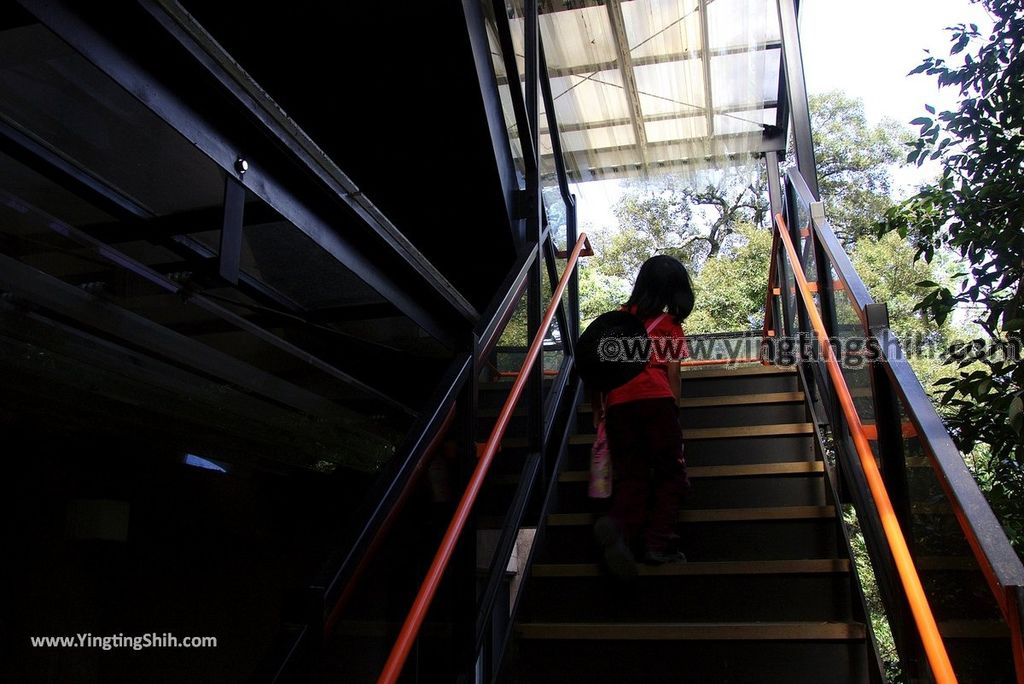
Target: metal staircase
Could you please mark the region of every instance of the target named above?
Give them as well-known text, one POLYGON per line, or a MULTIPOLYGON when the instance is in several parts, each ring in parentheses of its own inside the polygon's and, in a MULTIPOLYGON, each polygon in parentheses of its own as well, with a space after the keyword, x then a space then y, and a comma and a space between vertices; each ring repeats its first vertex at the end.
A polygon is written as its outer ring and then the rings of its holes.
POLYGON ((686 681, 703 682, 866 682, 879 680, 862 599, 837 508, 834 488, 814 439, 796 372, 791 368, 751 365, 684 371, 680 407, 692 490, 683 503, 678 530, 689 563, 641 567, 638 579, 625 585, 608 576, 600 565, 590 526, 602 505, 586 498, 591 423, 588 409, 582 409, 565 468, 559 477, 557 511, 547 518, 548 528, 527 582, 511 648, 503 674, 507 682, 589 681, 594 682, 686 681))

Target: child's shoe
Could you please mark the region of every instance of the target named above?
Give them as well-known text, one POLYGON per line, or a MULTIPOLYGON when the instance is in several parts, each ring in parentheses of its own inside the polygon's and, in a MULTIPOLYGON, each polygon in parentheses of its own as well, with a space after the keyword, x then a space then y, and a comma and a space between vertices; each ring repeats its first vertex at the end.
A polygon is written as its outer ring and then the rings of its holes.
POLYGON ((644 563, 650 565, 676 564, 687 562, 686 556, 681 552, 677 550, 673 551, 665 550, 647 550, 644 557, 644 563))
POLYGON ((630 580, 637 576, 638 570, 634 557, 614 522, 609 517, 601 517, 595 524, 593 530, 595 539, 602 548, 605 563, 610 573, 615 577, 622 580, 630 580))

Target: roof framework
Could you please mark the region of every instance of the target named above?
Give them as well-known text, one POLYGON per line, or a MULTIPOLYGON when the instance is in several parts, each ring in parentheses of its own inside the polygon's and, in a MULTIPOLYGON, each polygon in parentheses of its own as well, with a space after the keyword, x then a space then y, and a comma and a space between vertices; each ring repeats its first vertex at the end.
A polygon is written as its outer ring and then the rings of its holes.
MULTIPOLYGON (((562 145, 574 181, 650 174, 665 169, 694 168, 715 159, 751 155, 785 148, 785 137, 780 130, 778 107, 782 47, 777 0, 543 0, 540 4, 540 25, 562 145)), ((511 22, 517 60, 522 67, 524 55, 522 5, 514 3, 511 22)), ((495 62, 507 112, 512 110, 506 75, 498 58, 495 62)), ((540 128, 542 162, 553 154, 549 129, 540 128)), ((546 176, 553 170, 550 163, 543 165, 546 176)))

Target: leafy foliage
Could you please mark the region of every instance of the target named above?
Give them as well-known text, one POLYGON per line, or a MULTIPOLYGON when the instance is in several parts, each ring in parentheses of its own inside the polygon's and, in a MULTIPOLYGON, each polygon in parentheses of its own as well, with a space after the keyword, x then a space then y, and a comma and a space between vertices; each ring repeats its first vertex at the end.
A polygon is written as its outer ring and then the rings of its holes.
POLYGON ((839 238, 848 246, 867 234, 873 234, 877 223, 893 204, 890 167, 904 160, 906 146, 912 138, 906 127, 893 119, 885 118, 877 125, 869 125, 865 115, 863 101, 837 90, 809 97, 813 140, 817 165, 820 194, 825 201, 829 221, 839 238))
POLYGON ((917 308, 941 324, 957 306, 976 312, 981 334, 975 344, 961 345, 949 359, 954 372, 941 382, 945 390, 942 399, 951 429, 965 453, 983 444, 987 460, 981 465, 994 483, 989 490, 996 511, 1006 521, 1022 519, 1024 495, 1024 401, 1022 397, 1024 370, 1019 354, 974 357, 978 348, 1020 343, 1024 320, 1021 304, 1024 279, 1024 61, 1020 55, 1024 38, 1024 0, 982 0, 995 22, 991 36, 984 37, 975 25, 952 26, 950 59, 929 56, 912 72, 933 75, 941 86, 958 88, 960 100, 957 110, 938 112, 928 105, 927 114, 911 122, 920 127, 920 139, 913 144, 908 161, 939 160, 942 177, 887 213, 888 226, 914 238, 919 256, 930 262, 946 248, 962 257, 965 271, 959 274, 957 287, 933 283, 917 308))
POLYGON ((714 258, 733 241, 733 236, 741 225, 763 225, 768 214, 767 188, 763 172, 759 173, 741 167, 727 171, 707 172, 694 179, 669 175, 655 179, 632 182, 613 209, 620 228, 609 240, 605 256, 610 265, 604 269, 610 274, 631 279, 645 259, 655 254, 670 254, 679 258, 694 272, 699 271, 705 262, 714 258))
POLYGON ((770 231, 747 224, 736 227, 736 237, 743 242, 708 262, 694 280, 696 303, 694 310, 687 322, 687 330, 694 333, 749 330, 763 326, 764 305, 772 238, 770 231))

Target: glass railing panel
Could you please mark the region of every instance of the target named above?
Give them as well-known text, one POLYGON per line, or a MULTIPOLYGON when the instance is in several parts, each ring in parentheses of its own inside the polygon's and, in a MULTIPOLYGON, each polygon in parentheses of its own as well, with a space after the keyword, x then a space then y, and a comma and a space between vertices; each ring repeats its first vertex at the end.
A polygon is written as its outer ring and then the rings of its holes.
POLYGON ((904 495, 910 517, 904 531, 929 602, 960 682, 1014 682, 1013 661, 1009 641, 1009 631, 988 585, 924 447, 906 416, 902 403, 898 400, 904 437, 902 443, 905 460, 906 493, 902 494, 890 483, 890 496, 898 503, 904 495))
POLYGON ((796 280, 794 274, 794 266, 788 257, 788 252, 782 251, 785 274, 782 280, 781 294, 786 305, 783 309, 783 314, 785 318, 785 326, 786 334, 792 336, 796 335, 800 329, 798 310, 799 293, 796 288, 796 280))
POLYGON ((868 369, 869 351, 855 306, 843 290, 835 293, 834 302, 837 324, 833 340, 833 350, 839 360, 843 376, 852 397, 860 420, 866 425, 874 425, 874 410, 871 381, 868 369))

